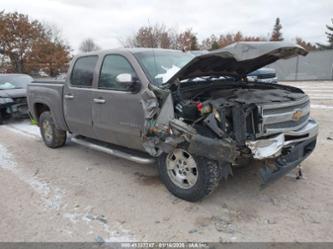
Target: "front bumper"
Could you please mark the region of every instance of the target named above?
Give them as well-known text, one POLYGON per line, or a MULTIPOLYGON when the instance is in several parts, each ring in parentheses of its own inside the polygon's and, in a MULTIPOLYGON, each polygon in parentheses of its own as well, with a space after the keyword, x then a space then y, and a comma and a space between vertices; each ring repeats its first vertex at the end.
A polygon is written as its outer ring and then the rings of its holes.
POLYGON ((296 167, 311 154, 315 147, 316 143, 316 136, 314 138, 298 143, 291 147, 286 150, 284 154, 278 157, 269 165, 265 165, 260 169, 260 173, 263 186, 273 182, 283 176, 296 167))
POLYGON ((0 104, 0 109, 2 110, 1 114, 4 119, 12 117, 15 118, 28 117, 28 107, 26 98, 16 98, 18 99, 5 98, 9 100, 6 102, 2 101, 0 104))
POLYGON ((259 160, 268 159, 272 160, 265 160, 265 165, 260 170, 263 186, 274 181, 287 173, 296 167, 311 154, 315 147, 318 133, 319 127, 316 121, 310 118, 306 125, 299 129, 294 131, 290 131, 283 133, 271 138, 252 141, 248 141, 247 145, 250 149, 254 158, 259 160))
POLYGON ((260 160, 271 158, 275 158, 279 156, 284 148, 289 147, 300 142, 310 140, 318 135, 319 128, 318 123, 314 120, 310 118, 306 124, 302 127, 298 129, 293 131, 289 131, 269 138, 252 141, 246 141, 247 147, 251 150, 253 158, 260 160))

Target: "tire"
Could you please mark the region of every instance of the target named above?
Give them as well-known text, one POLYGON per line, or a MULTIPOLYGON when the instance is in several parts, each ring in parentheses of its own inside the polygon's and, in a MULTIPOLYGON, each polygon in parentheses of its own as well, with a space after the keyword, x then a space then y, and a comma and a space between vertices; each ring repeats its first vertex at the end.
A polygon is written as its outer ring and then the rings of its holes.
POLYGON ((46 111, 41 114, 41 115, 39 119, 39 123, 41 135, 46 146, 50 147, 51 148, 57 148, 61 147, 65 144, 66 140, 66 131, 61 130, 56 128, 51 112, 47 111, 46 111))
POLYGON ((5 118, 4 117, 5 109, 0 109, 0 125, 2 125, 4 121, 5 118))
MULTIPOLYGON (((203 157, 194 156, 189 153, 185 150, 179 148, 168 154, 163 153, 159 158, 158 162, 160 176, 161 180, 165 185, 168 190, 174 195, 184 200, 191 202, 195 202, 200 200, 208 195, 214 191, 217 187, 220 181, 221 177, 221 171, 218 164, 216 162, 203 157), (192 185, 189 180, 187 185, 185 180, 183 181, 184 185, 176 181, 178 172, 174 172, 176 168, 178 170, 177 166, 173 168, 175 154, 179 155, 179 150, 188 160, 189 164, 192 164, 192 159, 196 164, 196 170, 192 172, 193 176, 196 171, 196 182, 192 175, 192 185), (174 170, 170 170, 171 167, 174 170)), ((177 162, 177 155, 175 160, 177 162)), ((185 167, 185 173, 187 172, 185 167)))

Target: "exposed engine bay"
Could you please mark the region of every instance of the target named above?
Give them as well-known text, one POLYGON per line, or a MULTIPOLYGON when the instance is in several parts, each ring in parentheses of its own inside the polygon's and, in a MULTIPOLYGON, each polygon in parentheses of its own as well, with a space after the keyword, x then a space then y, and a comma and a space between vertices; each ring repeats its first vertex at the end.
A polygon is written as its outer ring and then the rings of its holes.
POLYGON ((258 138, 259 128, 259 123, 263 122, 259 110, 261 105, 265 104, 289 102, 297 100, 305 96, 301 90, 280 85, 262 84, 250 84, 230 82, 222 82, 205 83, 190 87, 186 86, 176 90, 173 94, 175 109, 175 117, 182 120, 186 123, 192 125, 197 131, 203 135, 214 138, 224 138, 228 137, 234 140, 239 148, 245 145, 245 140, 252 140, 258 138), (205 88, 204 84, 210 84, 210 86, 205 88))
MULTIPOLYGON (((308 122, 309 103, 308 98, 302 90, 293 87, 275 84, 251 83, 214 80, 210 82, 185 82, 171 89, 171 94, 164 94, 164 99, 160 102, 162 106, 158 113, 158 118, 150 120, 145 148, 151 155, 156 156, 163 152, 168 153, 184 143, 188 144, 187 150, 193 154, 214 160, 221 165, 222 177, 226 178, 232 174, 232 165, 241 164, 242 160, 263 159, 272 158, 274 168, 279 168, 277 161, 284 154, 290 157, 291 146, 283 150, 284 145, 294 141, 285 142, 285 135, 281 131, 271 134, 266 134, 263 124, 267 118, 263 114, 269 111, 268 118, 275 118, 273 124, 288 125, 294 130, 297 125, 303 125, 308 122), (292 120, 295 110, 304 117, 297 116, 297 120, 292 120), (286 120, 279 120, 279 115, 288 116, 286 120)), ((264 164, 262 178, 265 182, 284 171, 282 170, 272 170, 264 164)), ((308 155, 308 150, 313 151, 315 141, 308 140, 302 146, 297 147, 301 154, 308 155)), ((291 133, 295 142, 304 140, 306 136, 312 137, 316 132, 316 128, 309 127, 315 133, 303 135, 308 131, 297 133, 291 133)), ((290 170, 296 162, 290 162, 290 170)), ((288 127, 282 129, 287 131, 288 127)))
POLYGON ((273 84, 253 83, 237 82, 225 80, 213 80, 215 81, 189 82, 185 82, 171 89, 171 94, 156 94, 160 100, 158 105, 163 107, 156 114, 159 118, 153 118, 148 121, 146 134, 147 138, 146 148, 150 154, 155 156, 161 153, 161 151, 167 152, 185 140, 190 143, 190 150, 193 152, 207 155, 208 150, 211 158, 218 160, 225 160, 233 163, 240 154, 251 154, 246 145, 246 141, 250 140, 254 140, 265 135, 261 130, 263 118, 261 114, 261 109, 262 105, 275 103, 277 104, 296 101, 306 96, 300 89, 288 86, 273 84), (223 153, 215 148, 219 143, 224 150, 223 153), (200 140, 204 145, 199 147, 197 142, 193 141, 200 140), (230 153, 225 153, 227 149, 230 153))

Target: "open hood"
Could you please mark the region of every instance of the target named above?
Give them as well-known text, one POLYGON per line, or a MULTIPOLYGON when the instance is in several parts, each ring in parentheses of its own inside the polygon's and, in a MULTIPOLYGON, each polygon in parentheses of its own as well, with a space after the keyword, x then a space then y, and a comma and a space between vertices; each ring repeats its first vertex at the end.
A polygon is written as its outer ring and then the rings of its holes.
POLYGON ((201 55, 194 58, 176 73, 172 78, 168 80, 167 84, 173 84, 179 81, 198 77, 211 76, 232 76, 238 78, 243 78, 249 73, 274 62, 280 59, 287 59, 299 55, 306 55, 307 51, 301 46, 287 42, 239 42, 230 45, 224 48, 212 51, 206 54, 201 55))

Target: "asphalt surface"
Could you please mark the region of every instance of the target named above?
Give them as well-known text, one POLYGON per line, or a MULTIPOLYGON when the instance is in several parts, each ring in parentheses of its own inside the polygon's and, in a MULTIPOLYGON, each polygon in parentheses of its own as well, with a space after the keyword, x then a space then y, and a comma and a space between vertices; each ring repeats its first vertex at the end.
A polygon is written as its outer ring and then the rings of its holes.
POLYGON ((69 142, 62 148, 54 150, 47 148, 41 140, 37 126, 30 125, 29 121, 10 122, 0 127, 0 241, 215 241, 333 241, 333 127, 333 82, 288 82, 300 87, 309 94, 312 101, 312 115, 320 124, 320 133, 316 150, 302 165, 305 178, 297 181, 293 172, 261 191, 257 174, 258 166, 252 165, 235 171, 233 177, 222 183, 212 195, 198 203, 189 203, 172 196, 159 181, 157 170, 154 165, 140 165, 87 149, 69 142))

